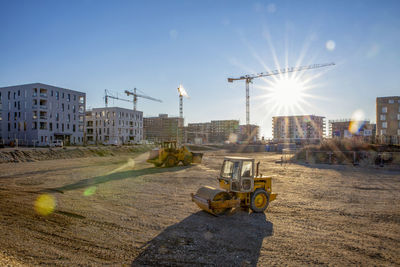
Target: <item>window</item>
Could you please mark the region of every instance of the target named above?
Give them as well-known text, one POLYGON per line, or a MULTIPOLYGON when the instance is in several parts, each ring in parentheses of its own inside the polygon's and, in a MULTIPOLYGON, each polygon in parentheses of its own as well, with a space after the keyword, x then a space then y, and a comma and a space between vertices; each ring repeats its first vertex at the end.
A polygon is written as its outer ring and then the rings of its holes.
POLYGON ((65 96, 64 92, 63 91, 62 96, 63 100, 65 96))
POLYGON ((73 124, 73 132, 77 131, 76 130, 76 126, 77 125, 73 124))
POLYGON ((64 103, 62 103, 62 111, 64 111, 64 103))
POLYGON ((382 113, 387 113, 387 107, 382 107, 382 113))
POLYGON ((386 119, 386 115, 382 114, 381 113, 380 118, 381 121, 385 121, 386 119))
POLYGON ((67 94, 67 101, 70 102, 71 96, 70 98, 70 94, 67 94))
POLYGON ((382 122, 382 128, 387 128, 387 122, 382 122))
POLYGON ((399 135, 400 137, 400 129, 397 130, 397 135, 399 135))
POLYGON ((84 97, 82 96, 79 97, 79 102, 80 104, 84 104, 84 97))
POLYGON ((391 104, 395 103, 394 102, 394 100, 393 99, 389 99, 388 103, 391 104))
POLYGON ((397 115, 397 119, 400 120, 400 113, 398 114, 397 115))
POLYGON ((53 90, 51 90, 51 95, 53 98, 54 93, 53 95, 53 90))
POLYGON ((51 121, 49 124, 49 130, 52 131, 53 129, 51 121))
POLYGON ((59 100, 59 93, 60 92, 56 91, 56 99, 59 100))

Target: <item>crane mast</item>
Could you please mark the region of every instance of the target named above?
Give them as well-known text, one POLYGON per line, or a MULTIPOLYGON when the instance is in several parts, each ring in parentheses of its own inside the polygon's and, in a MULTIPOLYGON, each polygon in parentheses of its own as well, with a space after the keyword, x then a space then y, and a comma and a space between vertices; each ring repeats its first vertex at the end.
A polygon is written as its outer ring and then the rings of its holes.
POLYGON ((245 80, 246 92, 246 124, 248 129, 247 129, 249 132, 250 118, 250 109, 249 104, 250 100, 249 89, 249 84, 252 83, 252 80, 258 78, 287 73, 300 71, 319 68, 329 66, 335 65, 335 63, 327 63, 323 64, 314 64, 305 66, 293 67, 289 67, 272 71, 259 73, 257 74, 244 75, 237 78, 228 78, 227 80, 232 83, 234 81, 241 80, 245 80))

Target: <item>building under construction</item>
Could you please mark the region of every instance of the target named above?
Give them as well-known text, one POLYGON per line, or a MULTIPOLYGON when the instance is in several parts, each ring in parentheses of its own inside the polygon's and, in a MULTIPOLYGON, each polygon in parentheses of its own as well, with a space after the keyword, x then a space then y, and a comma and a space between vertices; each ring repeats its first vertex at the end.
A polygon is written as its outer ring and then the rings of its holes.
POLYGON ((279 116, 273 117, 273 138, 275 142, 295 142, 318 143, 325 135, 325 118, 320 116, 310 115, 301 115, 299 116, 279 116))
POLYGON ((366 140, 370 140, 375 137, 376 124, 371 124, 369 120, 360 121, 356 121, 349 119, 344 119, 340 120, 329 120, 329 137, 334 138, 341 139, 345 138, 360 137, 366 140))
POLYGON ((229 141, 234 142, 239 141, 238 138, 240 133, 239 128, 239 120, 214 120, 210 122, 200 123, 189 123, 187 127, 185 127, 185 138, 186 142, 191 143, 224 143, 225 141, 229 141))
POLYGON ((184 119, 180 117, 168 117, 168 114, 159 114, 159 117, 146 117, 143 119, 143 123, 144 139, 148 141, 159 143, 161 142, 168 141, 176 140, 180 142, 183 140, 183 133, 184 119))

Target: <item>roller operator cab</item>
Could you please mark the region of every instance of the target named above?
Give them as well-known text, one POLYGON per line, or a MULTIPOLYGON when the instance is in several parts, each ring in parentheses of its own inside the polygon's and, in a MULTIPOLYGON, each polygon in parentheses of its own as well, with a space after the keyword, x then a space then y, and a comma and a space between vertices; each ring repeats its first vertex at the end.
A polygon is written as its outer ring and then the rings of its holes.
POLYGON ((220 215, 233 208, 240 207, 249 208, 254 212, 264 212, 271 201, 275 200, 277 194, 272 192, 271 183, 272 178, 259 174, 259 161, 256 165, 254 159, 241 157, 226 157, 223 162, 218 180, 220 189, 213 188, 208 186, 200 188, 194 196, 192 193, 192 199, 199 207, 208 212, 215 215, 220 215))

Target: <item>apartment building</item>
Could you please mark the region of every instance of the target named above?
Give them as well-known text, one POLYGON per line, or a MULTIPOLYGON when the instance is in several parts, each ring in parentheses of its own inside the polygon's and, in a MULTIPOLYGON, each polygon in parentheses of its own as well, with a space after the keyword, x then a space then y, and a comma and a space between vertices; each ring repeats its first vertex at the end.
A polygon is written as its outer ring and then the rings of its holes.
POLYGON ((239 125, 239 131, 238 140, 241 142, 246 142, 253 143, 258 141, 259 140, 259 136, 260 128, 258 125, 251 124, 249 125, 239 125))
POLYGON ((86 98, 85 93, 55 86, 48 85, 40 83, 33 83, 31 84, 17 85, 0 88, 0 138, 6 144, 18 142, 23 145, 34 145, 43 146, 48 145, 55 140, 63 140, 65 144, 82 144, 84 135, 84 121, 86 98))
POLYGON ((88 144, 112 144, 116 145, 134 143, 138 143, 143 140, 143 112, 117 107, 105 107, 103 108, 94 108, 91 110, 86 112, 86 125, 85 130, 86 140, 88 144))
POLYGON ((159 114, 159 117, 146 117, 143 119, 144 139, 148 141, 157 142, 155 143, 166 141, 179 141, 179 142, 183 141, 183 133, 184 119, 180 117, 168 117, 168 114, 159 114))
POLYGON ((184 134, 185 132, 185 139, 187 143, 194 143, 199 144, 208 143, 209 141, 209 137, 211 133, 211 122, 206 122, 204 123, 188 123, 188 125, 185 129, 184 134))
POLYGON ((209 140, 210 143, 222 143, 229 140, 229 137, 233 134, 237 136, 239 132, 239 120, 213 120, 215 121, 211 121, 211 129, 209 140))
POLYGON ((273 137, 274 141, 279 142, 310 141, 318 141, 322 139, 325 135, 325 118, 320 116, 310 115, 301 115, 299 116, 279 116, 273 117, 273 137))
POLYGON ((393 96, 389 97, 377 97, 376 102, 376 128, 377 130, 376 135, 384 142, 399 143, 400 133, 400 96, 393 96))
POLYGON ((337 138, 341 139, 343 138, 360 137, 371 138, 375 137, 376 124, 371 124, 369 120, 359 121, 353 121, 350 119, 344 119, 340 120, 329 120, 329 136, 332 138, 337 138))

